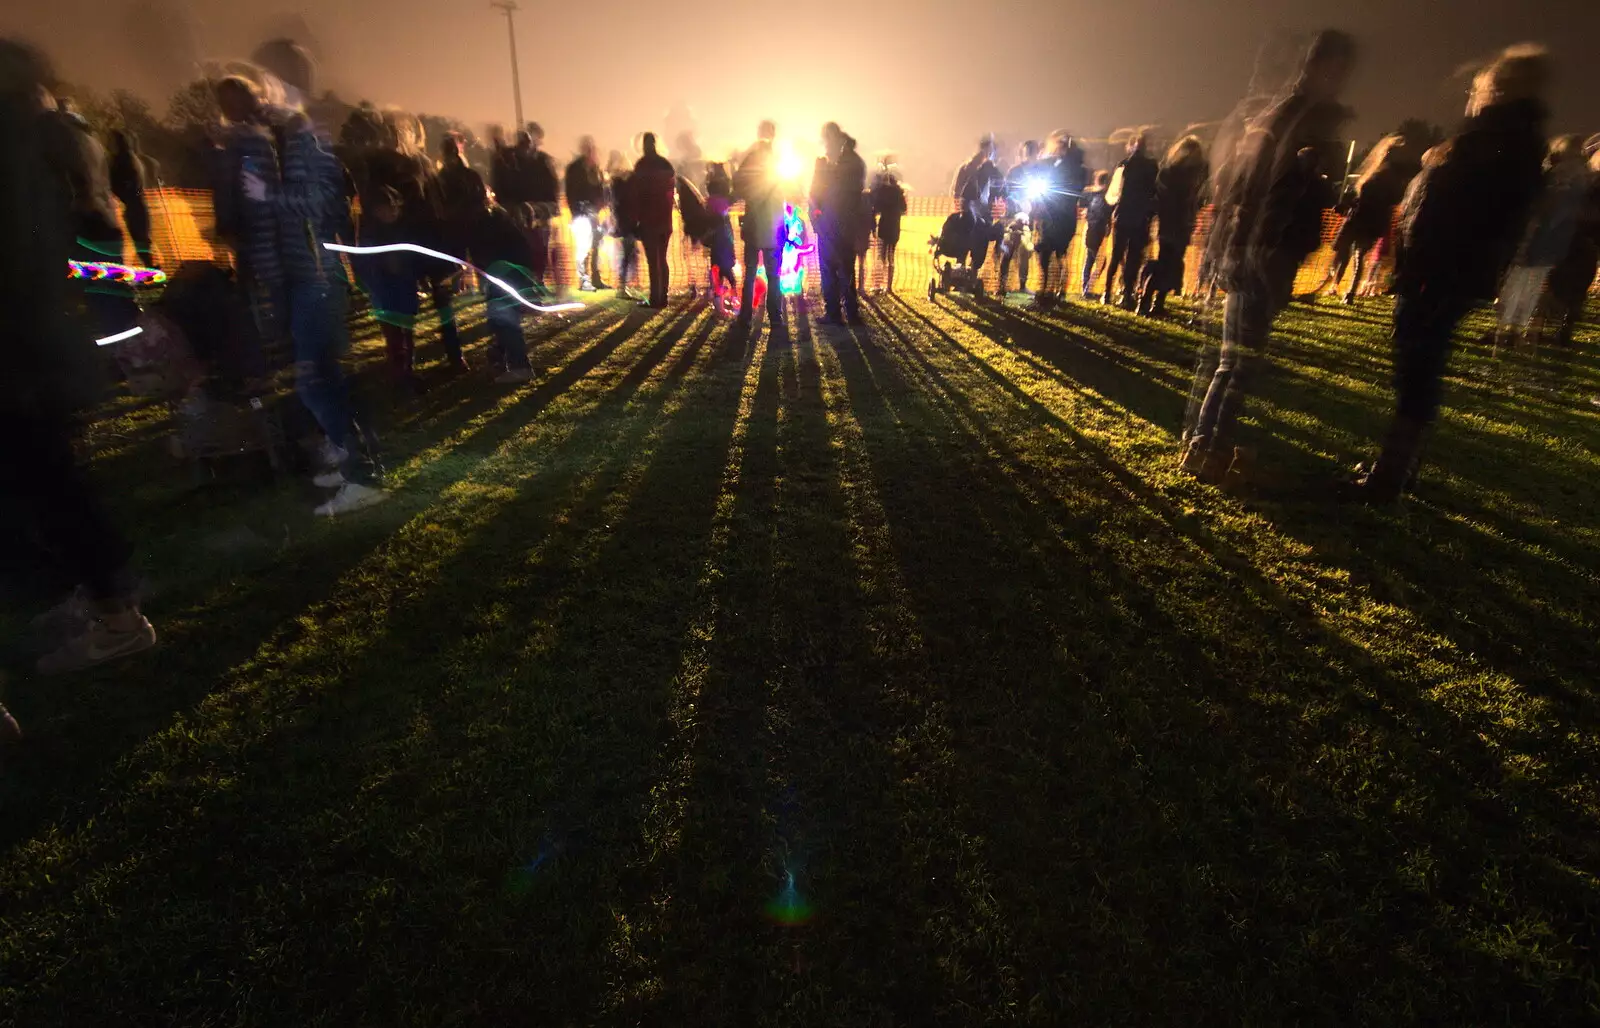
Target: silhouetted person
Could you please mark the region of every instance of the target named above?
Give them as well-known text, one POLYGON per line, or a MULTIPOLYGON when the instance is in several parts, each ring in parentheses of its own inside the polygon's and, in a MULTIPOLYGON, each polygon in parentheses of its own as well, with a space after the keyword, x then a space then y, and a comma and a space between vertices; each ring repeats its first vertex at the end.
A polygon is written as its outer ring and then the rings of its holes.
POLYGON ((1113 209, 1112 248, 1107 271, 1105 303, 1114 302, 1114 284, 1120 268, 1123 275, 1119 301, 1123 309, 1135 310, 1138 277, 1149 241, 1151 226, 1155 216, 1156 187, 1159 165, 1147 152, 1147 138, 1144 132, 1134 133, 1127 143, 1127 155, 1113 172, 1106 199, 1113 209))
POLYGON ((650 280, 647 306, 656 309, 664 308, 667 303, 669 271, 667 253, 673 226, 673 215, 676 196, 676 174, 673 165, 658 153, 655 134, 646 132, 641 139, 642 155, 635 164, 632 177, 633 200, 637 214, 639 238, 643 245, 650 280))
POLYGON ((986 259, 989 245, 994 237, 993 204, 1004 185, 1004 180, 994 163, 995 145, 993 137, 986 135, 980 139, 976 153, 957 171, 952 186, 952 196, 971 220, 974 226, 968 252, 960 257, 969 261, 972 270, 980 270, 986 259))
POLYGON ((1082 274, 1082 297, 1087 300, 1093 297, 1092 287, 1095 279, 1094 269, 1100 252, 1111 225, 1113 211, 1106 195, 1112 175, 1106 169, 1095 172, 1093 182, 1079 199, 1079 206, 1084 211, 1085 253, 1082 274))
POLYGON ((493 124, 490 128, 490 147, 489 184, 496 204, 515 215, 515 209, 523 203, 518 182, 516 151, 506 139, 503 127, 493 124))
POLYGON ((1339 166, 1343 153, 1337 138, 1350 113, 1338 101, 1357 57, 1354 40, 1344 32, 1323 31, 1311 45, 1292 94, 1256 117, 1216 185, 1216 224, 1209 243, 1218 283, 1227 290, 1219 361, 1208 379, 1194 425, 1188 427, 1183 469, 1207 480, 1248 476, 1253 462, 1253 450, 1234 446, 1233 437, 1255 377, 1266 368, 1273 321, 1291 297, 1295 277, 1303 260, 1320 244, 1322 214, 1333 198, 1321 166, 1339 166))
POLYGON ((626 299, 636 299, 631 287, 637 267, 639 250, 639 226, 631 170, 620 151, 610 151, 607 164, 610 203, 619 252, 617 271, 618 279, 617 285, 618 295, 626 299))
MULTIPOLYGON (((117 219, 110 181, 108 155, 83 117, 75 112, 68 101, 63 98, 41 115, 47 153, 68 195, 74 234, 73 258, 93 262, 121 262, 124 257, 124 236, 117 219)), ((79 287, 92 324, 90 330, 96 338, 132 328, 138 313, 131 287, 122 283, 86 281, 79 287)))
MULTIPOLYGON (((527 233, 503 207, 496 205, 481 210, 473 226, 472 245, 475 258, 489 275, 516 289, 520 296, 531 299, 544 293, 531 276, 532 254, 527 233)), ((484 280, 486 318, 491 333, 490 358, 492 367, 498 372, 494 382, 503 385, 515 385, 531 381, 533 374, 523 328, 525 306, 498 284, 484 280)))
POLYGON ((1493 299, 1522 236, 1527 215, 1539 193, 1545 149, 1543 96, 1549 77, 1548 61, 1541 48, 1511 47, 1476 75, 1470 92, 1466 120, 1456 134, 1434 153, 1402 218, 1403 260, 1397 271, 1397 298, 1394 317, 1396 412, 1377 461, 1362 482, 1361 496, 1371 502, 1393 502, 1416 472, 1425 433, 1437 416, 1453 335, 1462 318, 1474 305, 1493 299))
POLYGON ((118 130, 111 133, 111 147, 109 159, 109 183, 112 193, 123 204, 123 223, 141 263, 149 264, 152 252, 151 220, 146 198, 146 183, 144 161, 130 135, 124 131, 118 130))
POLYGON ((533 258, 532 272, 535 281, 541 285, 547 284, 551 225, 559 213, 559 183, 554 160, 541 149, 544 138, 543 130, 538 123, 528 122, 525 131, 519 134, 515 157, 519 199, 522 205, 533 258))
MULTIPOLYGON (((43 55, 22 44, 0 39, 0 311, 0 432, 8 442, 0 456, 0 501, 23 509, 39 538, 81 589, 42 619, 60 632, 62 644, 37 662, 40 673, 64 673, 136 653, 155 644, 155 632, 136 605, 135 580, 129 568, 132 549, 114 526, 77 464, 73 446, 73 412, 96 399, 93 388, 98 355, 88 335, 68 324, 69 294, 65 271, 78 219, 66 181, 55 164, 53 114, 41 101, 55 80, 43 55)), ((15 734, 16 725, 6 717, 0 735, 15 734)))
POLYGON ((1017 263, 1019 289, 1026 292, 1031 250, 1027 247, 1026 230, 1035 201, 1043 198, 1047 174, 1039 162, 1041 144, 1036 140, 1027 140, 1019 147, 1018 162, 1005 174, 1004 191, 1007 222, 1001 242, 998 290, 1002 296, 1006 293, 1010 268, 1014 259, 1017 263))
POLYGON ((1039 263, 1039 293, 1051 293, 1050 269, 1053 263, 1061 269, 1060 296, 1065 298, 1067 255, 1077 230, 1079 198, 1085 190, 1087 173, 1082 150, 1066 131, 1051 134, 1046 151, 1038 163, 1041 188, 1032 208, 1031 217, 1034 223, 1034 251, 1039 263))
POLYGON ((1380 141, 1366 160, 1353 188, 1353 196, 1334 243, 1330 276, 1323 288, 1336 287, 1342 278, 1353 255, 1355 264, 1350 284, 1344 296, 1344 303, 1353 303, 1362 280, 1367 254, 1378 242, 1389 234, 1396 209, 1416 171, 1407 158, 1405 139, 1392 134, 1380 141))
POLYGON ((471 239, 473 227, 488 205, 488 195, 482 175, 468 165, 462 154, 461 140, 452 133, 441 142, 437 181, 442 213, 445 247, 447 252, 464 258, 471 255, 471 239))
POLYGON ((855 142, 833 122, 823 128, 823 141, 827 150, 825 174, 820 192, 813 186, 819 213, 815 225, 821 261, 821 284, 825 310, 822 323, 827 325, 860 324, 859 300, 855 278, 855 236, 861 216, 861 205, 866 182, 865 164, 855 150, 855 142))
POLYGON ((785 201, 773 150, 775 127, 771 121, 762 121, 758 127, 757 141, 744 154, 734 175, 734 196, 746 205, 741 224, 744 273, 741 289, 740 322, 747 326, 753 318, 754 289, 758 266, 764 268, 767 280, 766 305, 770 332, 781 336, 786 333, 785 313, 779 284, 784 228, 783 222, 785 201))
POLYGON ((1589 182, 1587 194, 1578 212, 1574 232, 1567 252, 1551 270, 1547 284, 1558 325, 1556 342, 1563 347, 1570 347, 1576 326, 1582 315, 1600 263, 1600 134, 1585 140, 1584 156, 1588 163, 1589 182))
POLYGON ((876 177, 872 192, 872 208, 876 221, 876 233, 879 249, 879 259, 885 270, 885 291, 894 293, 895 255, 901 237, 902 221, 908 209, 906 193, 887 160, 876 177))
POLYGON ((1157 180, 1156 211, 1158 256, 1146 263, 1140 289, 1138 310, 1141 315, 1158 316, 1163 315, 1166 296, 1171 292, 1182 292, 1184 278, 1186 253, 1194 234, 1202 196, 1210 172, 1200 138, 1190 135, 1174 143, 1165 156, 1157 180))
POLYGON ((584 291, 609 288, 603 280, 600 270, 600 242, 603 238, 599 218, 600 211, 604 208, 606 196, 605 176, 598 162, 598 152, 592 137, 585 136, 580 140, 578 156, 565 168, 564 181, 574 243, 574 261, 579 277, 579 288, 584 291))
POLYGON ((718 315, 726 314, 725 294, 734 289, 736 254, 730 212, 734 202, 733 184, 725 165, 719 162, 707 163, 706 184, 706 210, 715 223, 709 235, 708 245, 711 265, 717 276, 711 286, 714 307, 718 315))

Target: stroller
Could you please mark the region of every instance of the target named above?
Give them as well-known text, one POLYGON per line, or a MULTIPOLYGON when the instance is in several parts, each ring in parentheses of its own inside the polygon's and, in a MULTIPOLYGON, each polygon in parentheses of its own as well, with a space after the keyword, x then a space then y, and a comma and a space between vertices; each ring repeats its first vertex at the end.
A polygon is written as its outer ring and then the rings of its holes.
POLYGON ((977 244, 993 241, 990 237, 992 230, 963 209, 953 213, 945 220, 939 235, 929 238, 934 267, 929 283, 927 297, 932 302, 938 294, 954 292, 967 293, 981 300, 985 292, 979 273, 969 262, 970 255, 977 244))
POLYGON ((140 334, 118 344, 115 356, 132 394, 166 402, 176 422, 170 446, 176 456, 192 462, 197 478, 213 471, 221 458, 260 453, 275 473, 285 469, 284 433, 277 412, 265 397, 268 365, 251 312, 227 268, 204 260, 183 263, 172 275, 160 300, 139 315, 140 334))

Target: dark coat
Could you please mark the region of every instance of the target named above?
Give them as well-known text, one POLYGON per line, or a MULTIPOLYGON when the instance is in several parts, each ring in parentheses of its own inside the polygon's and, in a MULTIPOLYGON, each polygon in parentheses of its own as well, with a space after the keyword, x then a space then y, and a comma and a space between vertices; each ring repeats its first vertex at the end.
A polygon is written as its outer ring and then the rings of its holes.
POLYGON ((1115 205, 1115 216, 1120 219, 1147 219, 1155 214, 1156 208, 1157 181, 1160 169, 1158 162, 1142 152, 1130 155, 1120 162, 1113 173, 1113 189, 1120 189, 1115 205), (1120 188, 1117 182, 1120 174, 1120 188))
POLYGON ((734 174, 733 185, 735 198, 744 202, 745 210, 741 222, 741 235, 748 245, 776 249, 781 246, 785 202, 770 144, 757 142, 744 156, 734 174))
POLYGON ((1004 179, 990 158, 982 155, 976 155, 957 170, 952 185, 952 197, 964 204, 968 212, 980 220, 992 221, 992 206, 996 196, 1004 189, 1004 179))
POLYGON ((559 200, 559 183, 553 159, 545 151, 530 149, 517 151, 516 171, 519 181, 520 201, 544 207, 546 213, 553 215, 559 200))
POLYGON ((1387 235, 1391 227, 1395 209, 1399 204, 1414 173, 1413 169, 1405 165, 1389 164, 1382 167, 1358 187, 1354 201, 1349 210, 1346 226, 1351 240, 1365 248, 1387 235))
POLYGON ((487 192, 482 176, 458 157, 443 164, 437 173, 437 185, 443 216, 447 224, 457 226, 470 223, 480 216, 488 204, 487 192))
POLYGON ((1202 194, 1208 174, 1208 168, 1204 161, 1196 160, 1169 165, 1161 169, 1157 177, 1155 210, 1158 221, 1158 236, 1164 249, 1169 245, 1186 246, 1194 233, 1202 194))
POLYGON ((886 175, 875 184, 871 197, 872 209, 877 221, 876 231, 880 242, 891 245, 897 243, 901 236, 901 224, 908 207, 904 188, 896 181, 886 175))
POLYGON ((1539 192, 1545 151, 1544 107, 1536 101, 1527 100, 1490 106, 1467 120, 1445 146, 1444 154, 1421 173, 1401 222, 1401 262, 1397 270, 1397 287, 1402 296, 1435 295, 1461 299, 1492 299, 1521 239, 1529 209, 1539 192))
POLYGON ((564 181, 567 203, 570 211, 574 214, 588 213, 592 214, 604 207, 606 190, 604 175, 599 167, 580 156, 565 168, 564 181))
POLYGON ((822 216, 816 229, 820 238, 853 246, 853 241, 863 220, 862 208, 866 185, 866 168, 863 159, 853 150, 845 149, 837 159, 829 162, 825 188, 819 197, 822 216))
POLYGON ((1285 302, 1299 265, 1319 243, 1322 213, 1335 199, 1321 165, 1343 154, 1337 138, 1349 111, 1335 102, 1317 102, 1298 91, 1253 119, 1238 152, 1226 156, 1225 169, 1216 186, 1216 216, 1209 253, 1224 288, 1267 288, 1285 302))
POLYGON ((671 163, 657 153, 643 155, 635 164, 632 176, 633 197, 640 235, 670 235, 672 229, 677 177, 671 163))

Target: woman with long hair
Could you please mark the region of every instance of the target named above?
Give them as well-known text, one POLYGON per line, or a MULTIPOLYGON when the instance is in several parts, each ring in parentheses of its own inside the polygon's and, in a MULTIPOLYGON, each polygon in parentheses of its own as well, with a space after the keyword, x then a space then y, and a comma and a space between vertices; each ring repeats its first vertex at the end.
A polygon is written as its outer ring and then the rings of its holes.
POLYGON ((1395 211, 1417 169, 1409 160, 1406 137, 1393 134, 1383 138, 1366 157, 1352 188, 1353 198, 1336 238, 1329 276, 1317 292, 1336 287, 1342 279, 1352 257, 1355 263, 1349 286, 1344 297, 1345 304, 1353 304, 1363 279, 1367 255, 1377 243, 1389 234, 1395 211))

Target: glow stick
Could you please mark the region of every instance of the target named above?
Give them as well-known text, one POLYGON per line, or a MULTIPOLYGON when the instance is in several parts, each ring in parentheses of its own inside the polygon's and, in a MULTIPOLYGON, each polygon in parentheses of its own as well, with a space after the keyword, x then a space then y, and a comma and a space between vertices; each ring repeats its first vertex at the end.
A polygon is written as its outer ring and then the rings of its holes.
POLYGON ((131 266, 113 262, 84 261, 68 260, 68 277, 73 279, 96 280, 129 281, 136 286, 159 284, 167 281, 167 274, 160 269, 131 266))
POLYGON ((143 333, 143 328, 139 326, 134 327, 118 333, 97 339, 96 346, 105 346, 114 344, 134 337, 143 333))
POLYGON ((514 286, 457 257, 412 243, 401 243, 373 246, 353 246, 325 241, 323 245, 328 251, 357 255, 369 255, 399 252, 412 252, 448 262, 464 268, 470 268, 485 280, 493 283, 526 307, 537 312, 547 314, 581 310, 585 309, 585 305, 577 302, 549 305, 535 304, 523 297, 514 286))

